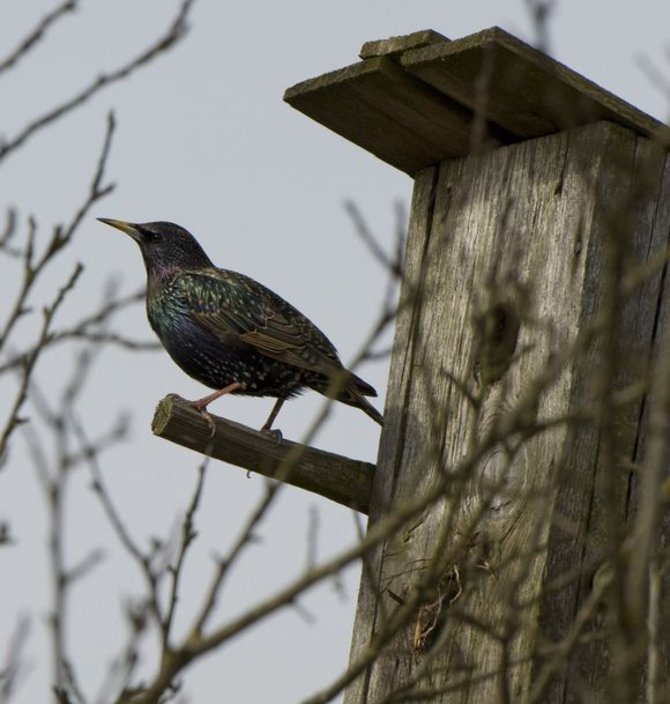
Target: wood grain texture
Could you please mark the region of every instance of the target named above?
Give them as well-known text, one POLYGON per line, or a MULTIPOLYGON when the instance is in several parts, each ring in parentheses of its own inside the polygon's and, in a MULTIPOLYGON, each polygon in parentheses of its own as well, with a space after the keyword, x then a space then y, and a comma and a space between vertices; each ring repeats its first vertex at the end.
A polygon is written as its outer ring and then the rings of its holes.
MULTIPOLYGON (((345 704, 414 700, 470 704, 525 700, 552 660, 539 654, 542 645, 565 637, 589 591, 593 571, 613 546, 631 512, 629 464, 639 450, 642 397, 616 408, 603 423, 591 420, 593 408, 610 389, 624 389, 644 375, 652 347, 662 279, 660 270, 624 301, 608 283, 611 251, 618 252, 621 266, 628 272, 666 244, 670 229, 668 161, 653 143, 620 126, 602 122, 443 164, 421 172, 416 181, 400 314, 395 338, 382 438, 370 509, 370 522, 380 521, 393 507, 450 477, 443 499, 427 507, 422 517, 366 558, 349 664, 364 658, 401 605, 420 598, 416 616, 348 688, 345 704), (489 321, 501 324, 501 311, 513 311, 519 325, 508 361, 491 377, 482 374, 489 321), (615 317, 617 330, 610 355, 601 334, 603 309, 615 317), (472 472, 456 472, 473 446, 489 447, 472 472), (430 569, 442 572, 431 593, 420 595, 423 575, 430 569), (504 435, 506 426, 516 430, 505 443, 488 441, 504 435)), ((540 702, 566 702, 567 692, 586 691, 584 702, 620 702, 602 683, 608 660, 608 643, 597 642, 577 648, 567 667, 558 668, 540 702)))
POLYGON ((563 65, 496 27, 452 41, 431 30, 365 43, 361 50, 362 62, 297 84, 286 91, 284 100, 308 116, 411 176, 442 161, 478 152, 489 147, 555 133, 560 130, 608 119, 644 136, 652 136, 670 144, 670 132, 666 126, 563 65))
POLYGON ((363 513, 367 513, 375 467, 369 463, 355 460, 283 439, 279 442, 274 438, 237 423, 212 415, 215 426, 214 435, 206 419, 179 396, 167 395, 157 406, 152 423, 152 430, 155 435, 213 458, 307 490, 363 513))
POLYGON ((443 159, 467 154, 470 142, 471 112, 442 94, 427 84, 413 78, 388 57, 380 56, 301 83, 287 89, 283 99, 292 106, 388 163, 412 176, 425 165, 443 159))
MULTIPOLYGON (((381 520, 392 508, 397 499, 396 482, 399 476, 407 471, 401 462, 403 449, 414 441, 421 442, 421 436, 411 436, 406 429, 409 409, 408 398, 412 376, 413 339, 416 332, 421 306, 414 304, 420 295, 422 278, 426 264, 425 248, 432 225, 438 169, 428 167, 418 174, 415 183, 403 268, 403 275, 384 415, 384 425, 378 458, 378 466, 384 466, 384 472, 375 472, 370 509, 372 522, 381 520)), ((352 639, 350 662, 353 666, 373 641, 386 608, 386 600, 379 597, 382 580, 382 555, 384 550, 380 548, 365 556, 352 639)), ((369 672, 354 680, 345 693, 345 704, 361 704, 376 701, 368 696, 369 672)))
POLYGON ((493 27, 449 43, 436 44, 404 53, 401 60, 403 67, 463 105, 475 110, 482 110, 488 120, 520 138, 536 137, 605 119, 627 127, 645 136, 652 136, 662 128, 661 123, 574 71, 497 27, 493 27))
POLYGON ((422 30, 406 35, 396 36, 381 40, 376 40, 365 42, 362 46, 358 56, 362 59, 365 59, 380 56, 396 56, 411 49, 423 48, 432 44, 451 41, 448 38, 436 31, 428 29, 429 30, 422 30))

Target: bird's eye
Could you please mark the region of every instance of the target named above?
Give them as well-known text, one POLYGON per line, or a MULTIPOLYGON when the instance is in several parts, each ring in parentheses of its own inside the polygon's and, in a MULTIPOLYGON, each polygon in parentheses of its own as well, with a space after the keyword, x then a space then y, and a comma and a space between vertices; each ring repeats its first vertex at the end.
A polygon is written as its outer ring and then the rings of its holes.
POLYGON ((153 242, 158 238, 158 234, 154 231, 148 228, 141 227, 143 228, 138 228, 141 235, 143 239, 147 242, 153 242))

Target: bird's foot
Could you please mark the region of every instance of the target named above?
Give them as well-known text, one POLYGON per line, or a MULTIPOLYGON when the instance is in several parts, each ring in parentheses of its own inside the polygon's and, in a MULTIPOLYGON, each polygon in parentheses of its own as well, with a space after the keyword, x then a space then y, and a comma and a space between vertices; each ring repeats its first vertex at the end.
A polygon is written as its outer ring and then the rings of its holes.
POLYGON ((210 428, 209 441, 213 438, 216 432, 216 426, 213 417, 206 411, 204 410, 200 412, 206 420, 210 428))
POLYGON ((285 400, 282 398, 278 398, 267 420, 260 430, 260 432, 275 438, 277 447, 282 443, 283 436, 280 430, 273 430, 272 425, 285 400))
POLYGON ((263 426, 259 432, 270 437, 271 438, 275 439, 277 446, 281 445, 283 439, 283 435, 280 429, 273 429, 269 427, 263 426))
POLYGON ((206 419, 211 430, 210 439, 214 436, 216 429, 215 423, 213 417, 207 410, 208 405, 215 400, 226 394, 233 393, 238 390, 245 388, 245 384, 241 382, 234 382, 213 393, 194 401, 187 401, 188 404, 195 409, 206 419))
POLYGON ((216 427, 214 419, 211 414, 207 411, 206 406, 201 403, 202 399, 201 400, 191 401, 187 401, 187 404, 192 407, 199 412, 202 417, 206 420, 210 428, 210 432, 209 439, 213 438, 216 431, 216 427))

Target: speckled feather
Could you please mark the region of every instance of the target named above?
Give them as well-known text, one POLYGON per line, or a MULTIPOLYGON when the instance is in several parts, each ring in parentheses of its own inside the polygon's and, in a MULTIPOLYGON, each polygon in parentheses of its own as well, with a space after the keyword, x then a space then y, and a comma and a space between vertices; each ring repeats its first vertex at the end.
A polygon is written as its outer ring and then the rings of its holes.
POLYGON ((131 224, 113 220, 102 220, 132 235, 140 246, 147 271, 147 313, 151 326, 172 358, 188 374, 212 389, 221 389, 236 381, 244 385, 234 393, 255 396, 267 396, 283 399, 291 398, 307 388, 329 395, 329 386, 335 378, 339 389, 335 397, 338 401, 357 407, 381 424, 382 416, 363 397, 377 395, 372 387, 342 366, 335 348, 325 335, 299 311, 268 288, 243 274, 215 267, 194 238, 184 229, 170 223, 131 224))

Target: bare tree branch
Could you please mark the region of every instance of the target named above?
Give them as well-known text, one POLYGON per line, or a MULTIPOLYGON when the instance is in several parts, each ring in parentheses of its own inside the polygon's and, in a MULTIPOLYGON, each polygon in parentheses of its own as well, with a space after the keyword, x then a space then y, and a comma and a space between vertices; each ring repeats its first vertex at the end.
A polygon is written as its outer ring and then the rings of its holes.
MULTIPOLYGON (((152 341, 133 340, 119 333, 100 329, 101 325, 107 322, 113 316, 129 307, 144 301, 146 293, 142 290, 133 294, 103 302, 98 311, 83 318, 73 325, 49 333, 41 346, 41 350, 69 341, 78 340, 99 344, 112 344, 129 350, 148 351, 154 351, 160 348, 159 343, 152 341)), ((32 347, 17 353, 12 354, 4 363, 0 364, 0 374, 20 367, 28 356, 33 355, 39 343, 35 343, 32 347)))
MULTIPOLYGON (((79 225, 92 206, 114 189, 112 185, 102 186, 105 166, 108 158, 115 126, 114 116, 110 111, 103 144, 87 197, 68 225, 56 227, 49 243, 38 260, 34 262, 34 241, 36 226, 32 220, 24 255, 24 278, 15 302, 0 336, 0 351, 1 351, 19 318, 29 312, 26 302, 33 285, 42 272, 61 249, 69 243, 79 225)), ((66 284, 60 289, 53 302, 43 310, 43 322, 35 344, 29 354, 22 358, 19 387, 13 404, 0 437, 0 467, 7 455, 7 444, 12 433, 23 420, 19 415, 25 401, 32 373, 50 335, 52 322, 66 295, 74 286, 83 269, 82 265, 78 264, 66 284)))
POLYGON ((187 18, 194 0, 183 0, 176 16, 171 23, 165 34, 161 37, 150 47, 135 58, 109 73, 102 73, 87 86, 69 99, 44 114, 30 123, 14 137, 10 139, 0 146, 0 161, 16 150, 35 134, 85 103, 106 87, 126 78, 180 41, 185 36, 187 29, 187 18))
POLYGON ((162 648, 164 652, 169 648, 169 641, 179 595, 180 581, 187 552, 197 534, 194 525, 195 516, 200 504, 203 491, 208 459, 207 457, 198 468, 198 477, 195 489, 189 506, 182 521, 179 550, 173 565, 169 569, 171 580, 169 592, 168 604, 165 615, 160 624, 162 632, 162 648))
POLYGON ((69 291, 73 288, 83 269, 82 265, 78 263, 66 284, 62 286, 52 304, 44 309, 42 326, 38 338, 38 343, 32 355, 25 360, 21 373, 21 381, 4 428, 0 436, 0 469, 6 458, 8 441, 14 430, 26 420, 19 415, 26 400, 33 370, 37 361, 41 349, 39 342, 46 338, 53 318, 60 307, 69 291))
POLYGON ((21 616, 18 620, 15 630, 8 644, 6 656, 0 667, 0 704, 9 704, 25 678, 27 674, 28 666, 23 659, 24 650, 30 631, 30 622, 27 616, 21 616))
POLYGON ((6 58, 0 61, 0 74, 15 66, 19 60, 29 53, 45 37, 48 30, 60 19, 67 14, 77 9, 77 0, 65 0, 53 10, 45 15, 34 28, 6 58))

